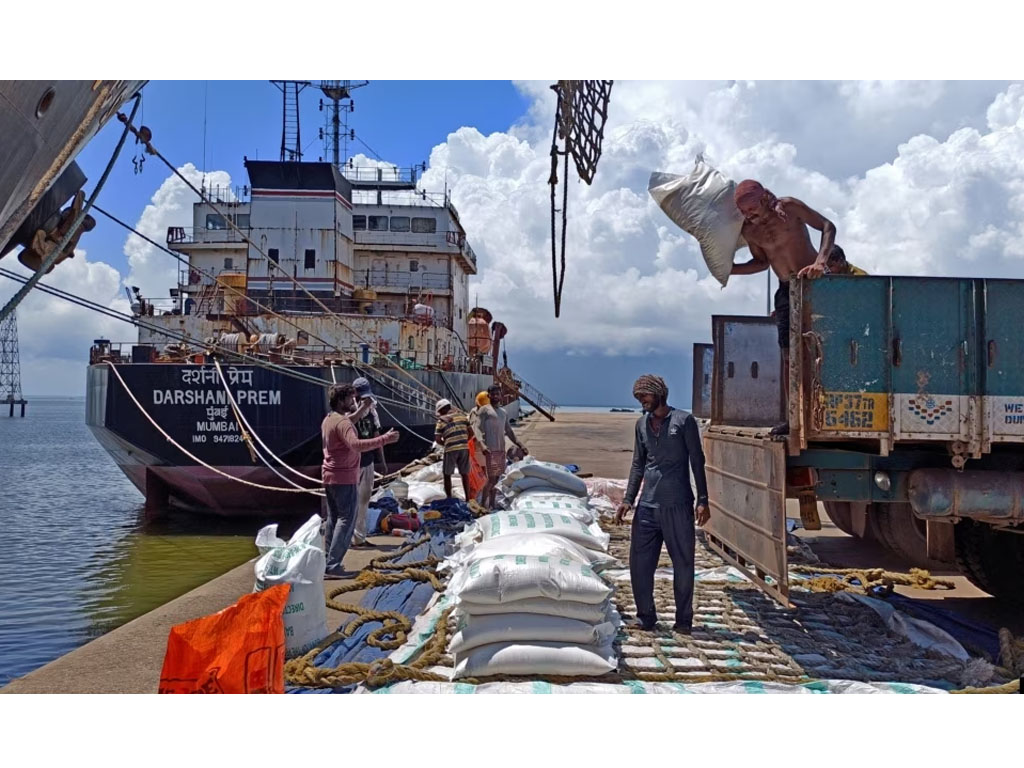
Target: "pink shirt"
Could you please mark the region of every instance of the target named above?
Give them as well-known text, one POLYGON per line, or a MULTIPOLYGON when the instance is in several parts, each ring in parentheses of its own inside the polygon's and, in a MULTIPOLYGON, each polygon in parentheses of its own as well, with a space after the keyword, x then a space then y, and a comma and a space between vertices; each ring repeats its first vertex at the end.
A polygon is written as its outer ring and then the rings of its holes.
POLYGON ((324 460, 322 466, 322 480, 325 485, 356 485, 358 481, 361 453, 378 449, 384 445, 384 436, 362 440, 358 438, 354 425, 348 417, 333 411, 327 415, 322 423, 322 433, 324 460))

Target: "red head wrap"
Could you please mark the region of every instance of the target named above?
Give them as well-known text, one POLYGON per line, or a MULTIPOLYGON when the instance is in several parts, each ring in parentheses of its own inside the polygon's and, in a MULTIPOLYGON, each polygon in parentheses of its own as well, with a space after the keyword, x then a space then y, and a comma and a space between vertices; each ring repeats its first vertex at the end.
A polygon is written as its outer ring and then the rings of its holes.
POLYGON ((762 203, 772 210, 782 219, 786 218, 781 202, 768 190, 756 181, 747 179, 739 183, 734 191, 734 200, 737 206, 750 206, 762 203))

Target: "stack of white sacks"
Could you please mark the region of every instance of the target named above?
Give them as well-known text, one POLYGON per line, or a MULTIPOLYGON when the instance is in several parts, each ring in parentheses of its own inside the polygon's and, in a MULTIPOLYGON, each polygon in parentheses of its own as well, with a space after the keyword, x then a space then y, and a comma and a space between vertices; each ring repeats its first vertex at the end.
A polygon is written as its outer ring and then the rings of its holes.
POLYGON ((596 524, 594 510, 589 506, 585 483, 561 466, 528 459, 512 465, 501 481, 509 509, 480 518, 457 539, 458 549, 443 566, 453 572, 447 592, 458 601, 453 616, 457 626, 448 647, 455 660, 455 678, 501 675, 540 675, 597 676, 614 670, 617 664, 612 647, 619 619, 610 600, 613 589, 598 573, 617 562, 607 553, 608 537, 596 524))

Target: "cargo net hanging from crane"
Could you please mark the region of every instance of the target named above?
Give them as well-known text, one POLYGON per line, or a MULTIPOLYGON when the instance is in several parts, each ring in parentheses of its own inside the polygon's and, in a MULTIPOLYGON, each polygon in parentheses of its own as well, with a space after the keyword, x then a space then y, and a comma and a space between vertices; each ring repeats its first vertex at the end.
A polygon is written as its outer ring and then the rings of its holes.
POLYGON ((565 251, 568 189, 568 158, 572 155, 579 177, 588 185, 592 183, 601 151, 610 93, 613 81, 591 80, 561 80, 552 87, 557 97, 557 104, 551 151, 551 174, 549 180, 551 200, 552 268, 555 318, 559 317, 565 273, 565 251), (563 158, 561 221, 561 250, 559 259, 556 224, 557 214, 558 161, 560 154, 563 158))

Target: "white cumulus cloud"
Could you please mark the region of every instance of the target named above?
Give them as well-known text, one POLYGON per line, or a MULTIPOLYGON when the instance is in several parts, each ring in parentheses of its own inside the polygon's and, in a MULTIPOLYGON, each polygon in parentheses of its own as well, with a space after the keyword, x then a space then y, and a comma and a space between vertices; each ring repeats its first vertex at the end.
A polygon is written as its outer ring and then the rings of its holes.
MULTIPOLYGON (((693 342, 709 340, 711 313, 764 313, 765 276, 735 277, 724 290, 709 276, 694 239, 671 224, 645 191, 651 171, 686 172, 699 152, 732 178, 757 177, 780 195, 797 196, 833 220, 850 260, 874 273, 1019 277, 1024 273, 1024 89, 1020 84, 980 82, 620 82, 613 87, 603 153, 593 185, 581 184, 570 169, 566 275, 561 318, 553 317, 549 175, 554 96, 545 82, 516 83, 530 104, 516 124, 487 136, 472 126, 455 126, 445 142, 433 147, 422 187, 436 192, 447 186, 478 257, 480 274, 471 281, 470 294, 510 327, 510 348, 559 355, 567 361, 600 354, 686 360, 693 342)), ((175 282, 178 267, 168 255, 132 236, 126 236, 127 275, 81 256, 60 266, 51 277, 106 304, 122 302, 122 285, 139 285, 145 295, 163 296, 175 282)), ((69 381, 77 381, 90 338, 115 333, 105 322, 87 315, 58 316, 54 300, 35 296, 23 309, 22 357, 66 361, 69 381)), ((170 225, 190 226, 194 194, 173 175, 161 183, 136 226, 161 244, 170 225)), ((207 173, 207 184, 231 185, 226 172, 207 173)), ((203 174, 188 164, 182 173, 197 185, 203 174)))

